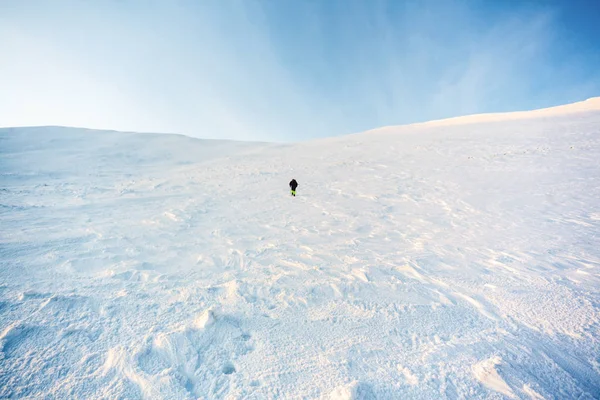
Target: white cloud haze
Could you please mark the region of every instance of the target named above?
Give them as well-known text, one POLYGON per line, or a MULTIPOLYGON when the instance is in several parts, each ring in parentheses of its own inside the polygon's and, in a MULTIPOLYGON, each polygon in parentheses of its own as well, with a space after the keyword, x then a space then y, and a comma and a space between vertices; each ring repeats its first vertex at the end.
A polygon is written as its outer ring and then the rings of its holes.
POLYGON ((249 140, 297 140, 348 133, 376 127, 479 112, 502 111, 553 105, 582 99, 600 90, 598 75, 582 72, 586 60, 574 57, 561 61, 567 50, 556 34, 556 15, 550 10, 522 10, 518 13, 505 12, 486 17, 485 11, 474 11, 461 2, 432 2, 402 5, 399 11, 397 2, 286 2, 276 3, 244 1, 205 2, 183 1, 117 1, 107 2, 59 1, 4 1, 0 5, 0 126, 61 125, 123 130, 183 133, 198 137, 249 140))

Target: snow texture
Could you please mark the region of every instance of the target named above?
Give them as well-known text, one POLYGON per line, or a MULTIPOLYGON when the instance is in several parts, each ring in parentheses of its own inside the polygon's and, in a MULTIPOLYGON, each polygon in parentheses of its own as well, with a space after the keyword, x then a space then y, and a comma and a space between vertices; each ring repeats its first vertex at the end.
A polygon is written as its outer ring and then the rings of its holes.
POLYGON ((181 136, 123 133, 61 128, 0 129, 0 398, 111 399, 428 399, 432 398, 531 399, 600 399, 600 98, 576 104, 533 112, 478 116, 375 130, 360 134, 296 144, 243 143, 199 140, 181 136), (293 177, 299 181, 298 196, 291 198, 287 184, 293 177))

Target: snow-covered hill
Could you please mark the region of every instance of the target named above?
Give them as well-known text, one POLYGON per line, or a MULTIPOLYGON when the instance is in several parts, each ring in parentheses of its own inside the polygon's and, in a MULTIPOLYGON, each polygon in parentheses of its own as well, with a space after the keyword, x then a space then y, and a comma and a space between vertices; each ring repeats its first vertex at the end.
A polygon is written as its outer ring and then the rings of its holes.
POLYGON ((586 103, 527 113, 472 117, 382 129, 360 134, 289 145, 202 141, 174 135, 142 135, 54 128, 0 129, 0 398, 209 399, 333 398, 338 399, 477 398, 588 399, 600 398, 600 102, 594 98, 586 103), (290 196, 286 185, 292 177, 300 182, 296 199, 290 196))

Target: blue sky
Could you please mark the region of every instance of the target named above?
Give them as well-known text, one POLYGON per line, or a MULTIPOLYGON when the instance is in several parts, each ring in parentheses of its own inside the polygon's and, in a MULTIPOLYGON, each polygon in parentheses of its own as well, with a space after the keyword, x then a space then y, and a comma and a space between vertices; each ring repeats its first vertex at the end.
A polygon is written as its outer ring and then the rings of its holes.
POLYGON ((195 137, 246 140, 292 141, 352 133, 388 125, 396 125, 475 113, 534 109, 573 102, 600 95, 600 2, 595 0, 546 1, 308 0, 237 0, 100 0, 0 0, 0 126, 60 125, 135 131, 183 133, 195 137))

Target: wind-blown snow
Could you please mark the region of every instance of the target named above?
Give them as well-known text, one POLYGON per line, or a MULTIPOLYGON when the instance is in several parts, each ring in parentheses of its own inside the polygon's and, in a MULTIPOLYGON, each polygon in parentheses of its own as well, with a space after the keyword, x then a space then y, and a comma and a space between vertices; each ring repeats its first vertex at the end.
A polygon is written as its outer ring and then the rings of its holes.
POLYGON ((0 237, 0 398, 145 398, 149 399, 246 398, 399 399, 410 398, 599 398, 600 386, 600 103, 592 99, 584 106, 573 105, 542 111, 388 128, 355 135, 290 145, 202 141, 179 136, 130 134, 54 128, 0 129, 0 237), (287 184, 293 177, 299 181, 298 198, 290 197, 287 184))

